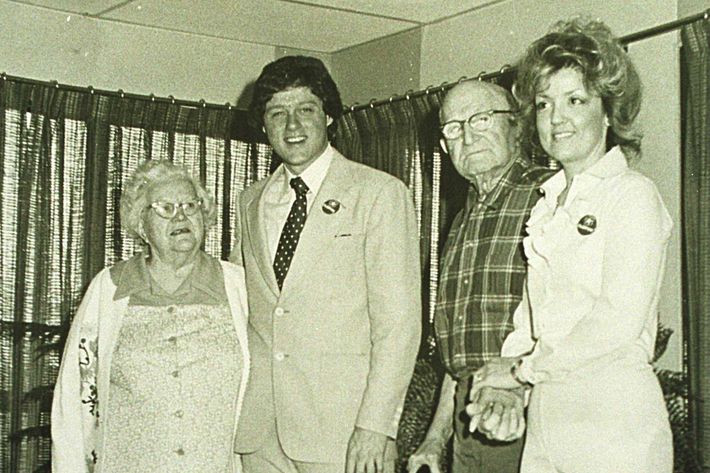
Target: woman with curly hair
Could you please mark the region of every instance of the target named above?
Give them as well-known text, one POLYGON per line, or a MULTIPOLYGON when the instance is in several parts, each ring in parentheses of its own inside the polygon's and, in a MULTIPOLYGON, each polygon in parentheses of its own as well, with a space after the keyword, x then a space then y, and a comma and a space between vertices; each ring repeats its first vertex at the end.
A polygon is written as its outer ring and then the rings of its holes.
POLYGON ((663 473, 672 471, 672 438, 661 388, 650 364, 656 335, 658 297, 672 221, 655 186, 649 179, 629 168, 628 162, 640 156, 641 135, 635 123, 641 104, 641 83, 626 52, 603 23, 578 18, 557 24, 552 31, 532 44, 519 64, 515 94, 520 103, 528 151, 546 153, 560 163, 563 169, 540 187, 543 195, 531 212, 523 245, 529 263, 525 295, 515 314, 515 329, 505 340, 501 358, 490 362, 475 375, 468 412, 473 416, 472 429, 487 407, 475 403, 482 386, 530 389, 527 434, 521 472, 663 473))
POLYGON ((52 414, 53 472, 63 473, 156 472, 236 472, 240 461, 233 455, 233 441, 249 370, 246 329, 247 303, 243 268, 210 257, 201 248, 208 227, 217 221, 214 199, 185 168, 166 161, 149 160, 138 166, 122 192, 120 213, 123 228, 131 235, 145 243, 147 250, 100 272, 92 282, 71 325, 54 394, 52 414))

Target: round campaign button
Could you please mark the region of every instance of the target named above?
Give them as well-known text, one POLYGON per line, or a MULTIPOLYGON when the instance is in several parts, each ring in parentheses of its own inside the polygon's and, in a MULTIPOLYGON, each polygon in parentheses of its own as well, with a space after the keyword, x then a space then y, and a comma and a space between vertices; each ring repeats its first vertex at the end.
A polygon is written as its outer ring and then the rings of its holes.
POLYGON ((577 225, 578 232, 582 235, 588 235, 594 232, 597 225, 597 221, 595 216, 591 215, 584 215, 579 221, 577 225))
POLYGON ((323 212, 327 214, 332 214, 336 213, 340 209, 340 205, 341 205, 339 201, 332 199, 330 199, 325 202, 322 207, 323 212))

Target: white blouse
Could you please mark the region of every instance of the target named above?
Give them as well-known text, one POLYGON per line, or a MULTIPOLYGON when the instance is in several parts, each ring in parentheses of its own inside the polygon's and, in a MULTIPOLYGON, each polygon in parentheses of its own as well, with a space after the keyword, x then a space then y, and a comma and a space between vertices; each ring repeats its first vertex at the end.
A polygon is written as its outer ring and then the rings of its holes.
POLYGON ((542 186, 544 195, 532 210, 523 244, 528 261, 528 277, 522 301, 514 315, 515 330, 505 339, 502 356, 524 356, 518 371, 518 376, 533 384, 553 380, 564 380, 571 372, 579 375, 605 368, 618 361, 647 364, 652 359, 656 333, 658 293, 662 278, 667 244, 672 226, 671 220, 656 187, 647 177, 629 169, 621 149, 614 148, 590 168, 574 178, 564 205, 557 207, 558 197, 566 185, 564 171, 559 172, 542 186))

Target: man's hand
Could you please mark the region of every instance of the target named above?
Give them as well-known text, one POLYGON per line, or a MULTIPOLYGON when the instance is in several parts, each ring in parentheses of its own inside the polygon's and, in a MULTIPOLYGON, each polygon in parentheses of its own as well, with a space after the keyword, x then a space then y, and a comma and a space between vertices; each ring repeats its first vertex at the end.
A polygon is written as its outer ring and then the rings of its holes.
POLYGON ((413 454, 409 457, 407 469, 409 473, 416 473, 423 466, 427 465, 431 473, 440 473, 440 462, 446 443, 446 441, 439 439, 432 439, 426 438, 413 454))
POLYGON ((368 430, 355 427, 348 444, 348 448, 346 460, 346 473, 384 473, 384 454, 387 441, 387 435, 368 430))
POLYGON ((472 382, 472 386, 469 395, 469 400, 473 400, 477 399, 478 391, 485 387, 489 387, 503 389, 515 389, 521 387, 520 383, 513 377, 511 370, 517 359, 513 358, 506 358, 498 357, 490 360, 485 365, 475 372, 472 382))
POLYGON ((511 441, 521 437, 525 428, 523 395, 524 397, 524 390, 520 388, 516 390, 497 389, 485 386, 476 391, 471 403, 467 405, 466 412, 472 417, 468 430, 473 431, 477 429, 491 439, 501 441, 511 441))

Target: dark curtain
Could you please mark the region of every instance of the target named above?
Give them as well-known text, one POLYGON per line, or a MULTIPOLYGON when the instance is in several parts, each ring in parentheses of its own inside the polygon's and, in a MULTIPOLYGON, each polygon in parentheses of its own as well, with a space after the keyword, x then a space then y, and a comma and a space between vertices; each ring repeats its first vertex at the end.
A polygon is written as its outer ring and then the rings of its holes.
POLYGON ((189 166, 215 195, 221 212, 216 226, 207 234, 206 252, 223 258, 228 255, 233 231, 236 195, 249 183, 268 174, 271 152, 268 146, 255 142, 245 127, 245 112, 206 106, 191 107, 172 103, 65 90, 59 87, 2 79, 0 83, 0 267, 0 467, 1 473, 47 471, 50 453, 49 422, 52 391, 59 363, 61 341, 88 282, 101 269, 131 255, 135 251, 134 242, 121 232, 117 206, 123 183, 139 162, 146 159, 169 159, 189 166))
POLYGON ((710 471, 710 366, 710 21, 700 20, 682 28, 682 40, 681 61, 683 140, 682 191, 682 210, 684 298, 684 328, 686 335, 687 366, 690 385, 690 423, 703 471, 710 471))

